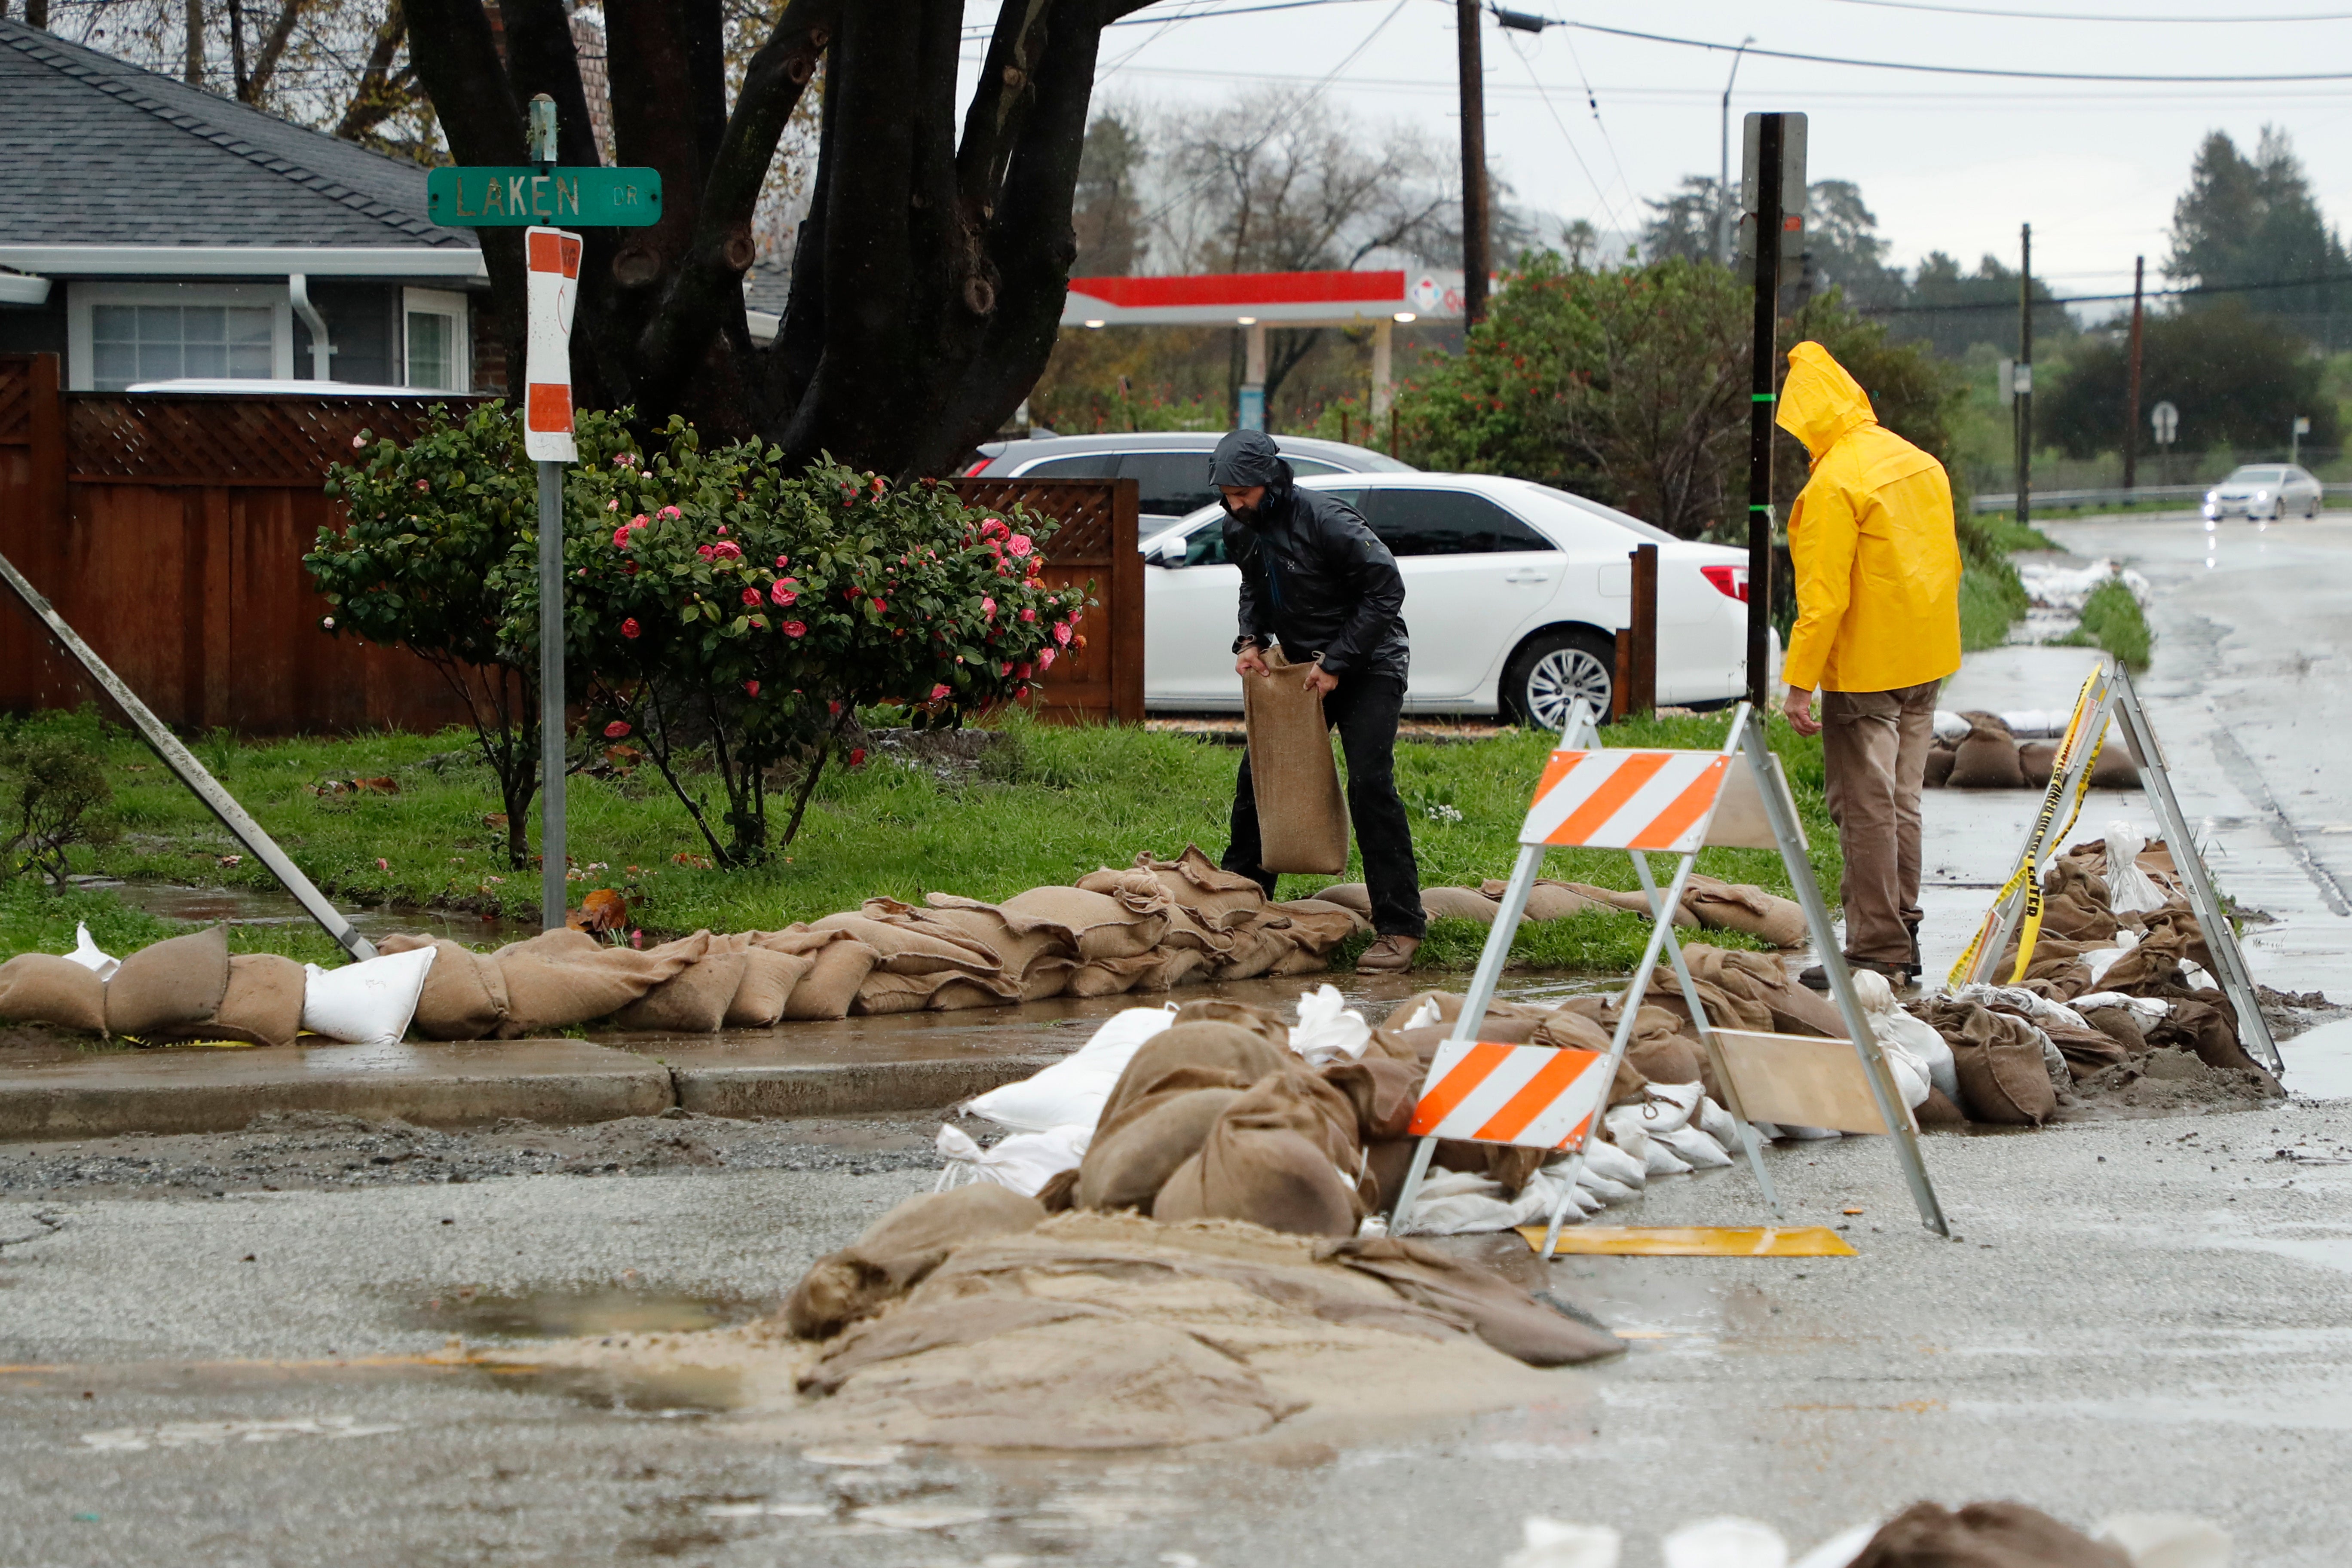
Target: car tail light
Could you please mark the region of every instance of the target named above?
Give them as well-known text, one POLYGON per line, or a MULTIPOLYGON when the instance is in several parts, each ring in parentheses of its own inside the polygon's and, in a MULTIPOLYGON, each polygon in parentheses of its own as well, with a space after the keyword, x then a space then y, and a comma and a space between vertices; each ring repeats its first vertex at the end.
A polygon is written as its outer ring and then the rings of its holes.
POLYGON ((963 477, 971 477, 981 475, 988 467, 993 458, 983 456, 964 472, 963 477))
POLYGON ((1748 599, 1748 569, 1746 565, 1717 564, 1704 566, 1700 569, 1703 575, 1717 590, 1725 595, 1744 603, 1748 599))

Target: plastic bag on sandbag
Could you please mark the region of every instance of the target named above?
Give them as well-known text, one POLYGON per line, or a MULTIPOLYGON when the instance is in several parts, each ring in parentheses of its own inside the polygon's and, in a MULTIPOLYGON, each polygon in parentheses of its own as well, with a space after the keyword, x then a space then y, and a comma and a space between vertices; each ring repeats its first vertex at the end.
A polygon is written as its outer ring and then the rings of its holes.
POLYGON ((96 973, 101 982, 110 979, 121 965, 119 960, 104 952, 93 940, 85 922, 77 922, 77 944, 74 952, 63 956, 96 973))
POLYGON ((961 1110, 1017 1131, 1044 1132, 1058 1127, 1082 1126, 1092 1131, 1114 1086, 1138 1049, 1173 1020, 1174 1003, 1157 1007, 1127 1009, 1112 1016, 1076 1052, 1029 1078, 986 1092, 965 1103, 961 1110))
POLYGON ((1652 1134, 1654 1142, 1662 1144, 1694 1169, 1711 1169, 1728 1167, 1733 1162, 1725 1146, 1700 1128, 1694 1126, 1685 1126, 1664 1132, 1652 1134))
POLYGON ((2118 915, 2129 912, 2148 913, 2164 907, 2168 898, 2137 863, 2137 857, 2147 846, 2147 837, 2127 821, 2119 819, 2108 823, 2105 840, 2106 861, 2105 879, 2108 886, 2111 909, 2118 915))
POLYGON ((2118 1515, 2099 1524, 2092 1539, 2122 1549, 2136 1568, 2230 1568, 2232 1543, 2229 1534, 2207 1521, 2183 1514, 2118 1515))
POLYGON ((1949 994, 1953 999, 1990 1007, 2005 1006, 2023 1014, 2037 1023, 2045 1022, 2080 1028, 2089 1026, 2079 1012, 2068 1005, 2052 1000, 2022 987, 1973 983, 1949 994))
POLYGON ((1061 1126, 1042 1132, 1013 1134, 985 1149, 960 1129, 943 1125, 935 1144, 946 1163, 933 1188, 936 1193, 975 1182, 990 1182, 1033 1198, 1055 1175, 1079 1166, 1093 1134, 1091 1126, 1061 1126))
POLYGON ((1310 1065, 1319 1068, 1337 1062, 1360 1059, 1370 1040, 1370 1027, 1360 1013, 1346 1008, 1344 998, 1336 987, 1327 983, 1312 992, 1301 994, 1297 1008, 1299 1023, 1289 1030, 1289 1047, 1310 1065))
POLYGON ((329 970, 311 964, 305 965, 306 981, 299 1025, 304 1030, 331 1039, 355 1044, 391 1045, 404 1037, 438 950, 429 945, 329 970))
POLYGON ((2106 1008, 2121 1008, 2130 1011, 2144 1027, 2152 1026, 2168 1015, 2169 1005, 2164 999, 2144 997, 2115 992, 2098 992, 2077 996, 2069 1004, 2076 1012, 2084 1014, 2106 1008))
POLYGON ((1441 1023, 1443 1019, 1437 1004, 1433 999, 1424 998, 1407 1019, 1400 1025, 1391 1026, 1406 1029, 1423 1027, 1441 1023))
POLYGON ((1789 1553, 1785 1542, 1771 1526, 1751 1520, 1726 1517, 1685 1526, 1666 1535, 1661 1544, 1664 1568, 1788 1568, 1789 1553))
POLYGON ((2111 945, 2081 953, 2081 960, 2089 971, 2094 985, 2099 984, 2112 966, 2139 944, 2142 939, 2139 933, 2126 929, 2118 929, 2111 945))
POLYGON ((1933 731, 1936 739, 1948 744, 1955 744, 1969 734, 1973 726, 1967 718, 1956 711, 1938 710, 1934 713, 1933 731))
POLYGON ((1505 1558, 1500 1568, 1619 1568, 1622 1555, 1622 1536, 1611 1527, 1556 1521, 1540 1516, 1530 1516, 1523 1521, 1523 1546, 1505 1558))

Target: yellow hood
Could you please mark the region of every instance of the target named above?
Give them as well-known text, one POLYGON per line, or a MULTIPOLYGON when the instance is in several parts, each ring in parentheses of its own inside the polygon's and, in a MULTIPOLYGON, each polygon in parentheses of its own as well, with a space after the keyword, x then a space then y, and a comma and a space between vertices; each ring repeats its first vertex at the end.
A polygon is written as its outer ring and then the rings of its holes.
POLYGON ((1816 464, 1841 437, 1876 420, 1865 391, 1820 343, 1806 340, 1789 351, 1789 373, 1779 396, 1777 424, 1803 443, 1816 464))

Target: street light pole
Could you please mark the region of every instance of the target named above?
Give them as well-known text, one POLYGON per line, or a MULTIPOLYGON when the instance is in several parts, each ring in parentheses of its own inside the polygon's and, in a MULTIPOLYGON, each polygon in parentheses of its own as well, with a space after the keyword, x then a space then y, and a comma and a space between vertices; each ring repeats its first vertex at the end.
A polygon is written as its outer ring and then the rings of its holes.
POLYGON ((2032 435, 2032 307, 2033 303, 2031 262, 2031 225, 2021 226, 2021 265, 2020 278, 2020 348, 2013 414, 2016 437, 2016 492, 2014 505, 2014 519, 2021 527, 2030 524, 2030 480, 2032 435))
POLYGON ((1727 268, 1730 265, 1734 208, 1729 184, 1728 163, 1728 110, 1738 69, 1745 48, 1756 40, 1749 35, 1736 51, 1722 97, 1719 135, 1719 177, 1717 195, 1718 208, 1717 247, 1717 260, 1727 268))
POLYGON ((1486 315, 1487 283, 1490 273, 1488 198, 1483 122, 1483 75, 1479 0, 1456 0, 1463 195, 1464 321, 1465 331, 1477 325, 1486 315))

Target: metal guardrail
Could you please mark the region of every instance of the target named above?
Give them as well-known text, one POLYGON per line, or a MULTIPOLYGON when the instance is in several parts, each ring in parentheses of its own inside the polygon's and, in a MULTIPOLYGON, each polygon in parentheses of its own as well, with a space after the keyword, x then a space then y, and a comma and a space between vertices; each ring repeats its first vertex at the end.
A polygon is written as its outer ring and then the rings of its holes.
MULTIPOLYGON (((2124 504, 2137 500, 2170 500, 2200 501, 2211 484, 2198 484, 2109 489, 2033 490, 2029 496, 2035 506, 2071 507, 2124 504)), ((2015 510, 2015 492, 1976 495, 1971 501, 1971 512, 1980 513, 2015 510)))

